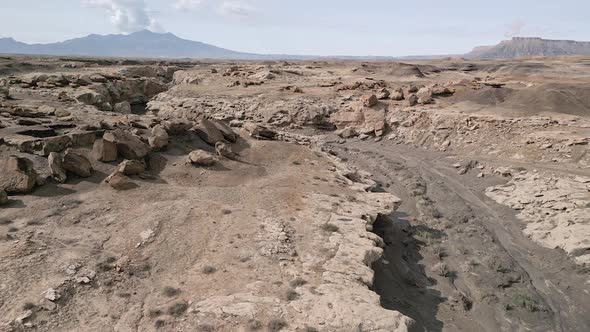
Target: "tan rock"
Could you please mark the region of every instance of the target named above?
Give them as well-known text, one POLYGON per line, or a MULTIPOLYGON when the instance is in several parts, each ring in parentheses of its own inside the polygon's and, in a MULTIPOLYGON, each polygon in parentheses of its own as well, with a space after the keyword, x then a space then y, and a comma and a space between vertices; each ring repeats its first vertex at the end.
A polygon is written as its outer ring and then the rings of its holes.
POLYGON ((120 191, 124 191, 134 189, 140 187, 129 178, 117 170, 110 175, 103 181, 114 189, 120 191))
POLYGON ((103 140, 111 142, 116 144, 117 149, 117 153, 124 158, 129 159, 140 159, 146 156, 150 151, 150 146, 142 142, 140 138, 127 131, 121 129, 117 129, 112 131, 106 132, 103 137, 103 140))
POLYGON ((157 151, 164 149, 169 143, 169 136, 166 130, 163 126, 159 125, 157 125, 152 128, 151 134, 153 134, 148 138, 148 142, 151 148, 157 151))
POLYGON ((90 177, 92 173, 93 169, 91 164, 89 160, 82 154, 71 149, 68 149, 65 153, 63 159, 63 168, 67 171, 81 177, 90 177))
POLYGON ((66 171, 63 166, 63 160, 61 155, 55 152, 51 152, 48 157, 49 168, 52 174, 53 179, 59 183, 63 183, 67 180, 66 171))
POLYGON ((197 166, 211 166, 215 164, 216 160, 215 156, 212 154, 203 150, 195 150, 190 153, 187 159, 187 162, 197 166))
POLYGON ((118 167, 118 171, 126 175, 138 175, 144 172, 145 170, 145 166, 143 162, 135 160, 126 160, 121 163, 120 163, 118 167))
POLYGON ((117 145, 113 142, 102 139, 95 141, 93 147, 92 154, 92 158, 99 161, 108 162, 117 160, 117 145))
POLYGON ((224 136, 223 134, 212 121, 207 119, 203 118, 195 128, 196 131, 199 137, 209 144, 213 146, 218 142, 224 141, 224 136))
POLYGON ((371 107, 377 104, 378 102, 378 98, 373 94, 369 94, 371 95, 365 95, 361 97, 361 101, 364 107, 371 107))
POLYGON ((4 158, 0 159, 0 190, 3 190, 7 193, 27 193, 33 190, 37 179, 37 173, 34 169, 32 161, 28 159, 14 156, 9 156, 4 158))

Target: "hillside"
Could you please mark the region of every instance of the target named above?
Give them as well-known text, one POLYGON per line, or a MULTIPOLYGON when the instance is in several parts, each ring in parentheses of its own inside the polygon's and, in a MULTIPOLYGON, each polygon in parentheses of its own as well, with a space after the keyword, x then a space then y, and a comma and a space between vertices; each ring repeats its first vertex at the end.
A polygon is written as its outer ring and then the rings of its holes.
POLYGON ((494 46, 482 46, 474 48, 472 52, 468 53, 465 57, 472 58, 511 58, 529 56, 550 56, 573 55, 583 55, 590 54, 590 42, 584 42, 568 40, 550 40, 533 37, 514 37, 513 39, 502 42, 494 46))

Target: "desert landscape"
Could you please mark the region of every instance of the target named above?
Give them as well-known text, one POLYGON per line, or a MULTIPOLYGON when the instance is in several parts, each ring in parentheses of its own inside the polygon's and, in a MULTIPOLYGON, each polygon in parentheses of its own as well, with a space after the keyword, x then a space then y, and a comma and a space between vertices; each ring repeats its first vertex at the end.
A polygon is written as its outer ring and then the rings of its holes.
POLYGON ((568 331, 590 331, 590 128, 590 58, 579 56, 509 60, 444 59, 417 61, 253 61, 137 60, 6 55, 0 61, 0 331, 568 331))

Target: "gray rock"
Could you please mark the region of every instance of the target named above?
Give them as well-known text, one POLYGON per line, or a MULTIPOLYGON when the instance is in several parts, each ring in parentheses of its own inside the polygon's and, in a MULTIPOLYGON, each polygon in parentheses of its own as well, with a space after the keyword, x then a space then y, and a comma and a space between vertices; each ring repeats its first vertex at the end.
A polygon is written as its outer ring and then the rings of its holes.
POLYGON ((149 144, 151 148, 157 151, 161 150, 167 146, 168 146, 169 142, 169 136, 167 132, 164 128, 164 127, 160 125, 157 125, 152 128, 152 135, 148 139, 149 144))
POLYGON ((196 131, 199 137, 209 144, 213 146, 217 143, 224 140, 224 136, 223 134, 212 121, 203 118, 200 122, 195 128, 196 131))
POLYGON ((9 200, 8 197, 7 193, 2 189, 0 189, 0 206, 3 205, 7 204, 9 200))
POLYGON ((125 102, 116 103, 113 107, 113 111, 117 113, 126 114, 131 114, 132 112, 130 103, 125 101, 125 102))

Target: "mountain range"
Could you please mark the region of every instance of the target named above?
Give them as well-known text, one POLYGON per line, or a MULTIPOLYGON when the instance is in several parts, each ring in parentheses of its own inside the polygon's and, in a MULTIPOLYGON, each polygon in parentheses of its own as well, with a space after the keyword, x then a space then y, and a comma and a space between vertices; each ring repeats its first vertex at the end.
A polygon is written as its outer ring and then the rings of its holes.
MULTIPOLYGON (((301 60, 325 58, 364 60, 423 59, 433 59, 446 57, 449 55, 433 56, 384 57, 374 56, 336 56, 326 57, 310 55, 266 54, 247 53, 235 51, 200 42, 180 38, 171 33, 158 33, 145 30, 129 34, 98 35, 94 34, 61 42, 45 44, 29 44, 17 41, 12 38, 0 38, 0 53, 8 54, 43 55, 64 55, 110 57, 155 58, 195 58, 249 60, 301 60)), ((511 40, 503 41, 497 45, 476 47, 469 53, 461 56, 468 58, 509 58, 529 56, 590 55, 590 42, 582 42, 566 40, 549 40, 538 38, 516 37, 511 40)))

